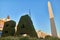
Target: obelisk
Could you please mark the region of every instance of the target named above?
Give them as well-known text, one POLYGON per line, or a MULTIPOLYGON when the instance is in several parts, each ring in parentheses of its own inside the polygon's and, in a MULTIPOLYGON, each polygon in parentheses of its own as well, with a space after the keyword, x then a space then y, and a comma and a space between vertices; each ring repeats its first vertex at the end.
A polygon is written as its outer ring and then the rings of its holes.
POLYGON ((48 8, 50 19, 51 28, 51 32, 52 36, 57 37, 57 33, 55 25, 54 18, 51 6, 50 1, 48 1, 48 8))

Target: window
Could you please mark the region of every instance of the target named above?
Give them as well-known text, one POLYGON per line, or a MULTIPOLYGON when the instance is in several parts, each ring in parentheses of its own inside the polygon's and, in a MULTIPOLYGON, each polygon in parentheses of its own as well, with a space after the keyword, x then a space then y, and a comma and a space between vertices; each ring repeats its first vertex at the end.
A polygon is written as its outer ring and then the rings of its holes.
POLYGON ((6 24, 6 28, 7 27, 10 25, 6 24))
POLYGON ((21 28, 25 28, 23 23, 21 26, 21 28))
POLYGON ((5 33, 8 33, 8 31, 5 31, 5 33))
POLYGON ((22 35, 26 33, 20 33, 22 35))

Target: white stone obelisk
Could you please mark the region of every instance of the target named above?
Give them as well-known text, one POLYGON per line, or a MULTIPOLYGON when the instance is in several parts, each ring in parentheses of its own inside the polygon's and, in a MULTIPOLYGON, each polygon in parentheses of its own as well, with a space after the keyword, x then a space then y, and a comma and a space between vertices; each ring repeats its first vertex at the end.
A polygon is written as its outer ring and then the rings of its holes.
POLYGON ((48 8, 50 19, 51 28, 51 32, 52 36, 57 37, 57 33, 55 25, 54 18, 51 6, 50 1, 48 1, 48 8))

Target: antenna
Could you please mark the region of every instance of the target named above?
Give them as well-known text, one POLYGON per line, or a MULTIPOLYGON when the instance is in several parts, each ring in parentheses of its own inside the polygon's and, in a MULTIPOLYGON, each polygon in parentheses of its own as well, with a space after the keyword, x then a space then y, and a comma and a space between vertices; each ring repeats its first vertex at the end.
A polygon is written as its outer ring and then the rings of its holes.
POLYGON ((31 18, 31 12, 29 8, 29 15, 31 18))

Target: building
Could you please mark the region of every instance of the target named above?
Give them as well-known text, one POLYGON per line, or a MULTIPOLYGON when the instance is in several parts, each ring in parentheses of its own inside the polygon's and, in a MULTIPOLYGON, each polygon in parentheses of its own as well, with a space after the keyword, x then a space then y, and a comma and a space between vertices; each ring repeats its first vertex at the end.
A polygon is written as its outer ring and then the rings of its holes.
POLYGON ((38 38, 46 38, 44 37, 48 35, 41 31, 36 31, 38 36, 38 38))
POLYGON ((0 20, 0 32, 3 28, 4 24, 5 21, 1 19, 0 20))
POLYGON ((7 18, 3 19, 0 19, 0 31, 4 30, 3 29, 4 23, 5 22, 10 20, 10 17, 8 15, 7 18))

